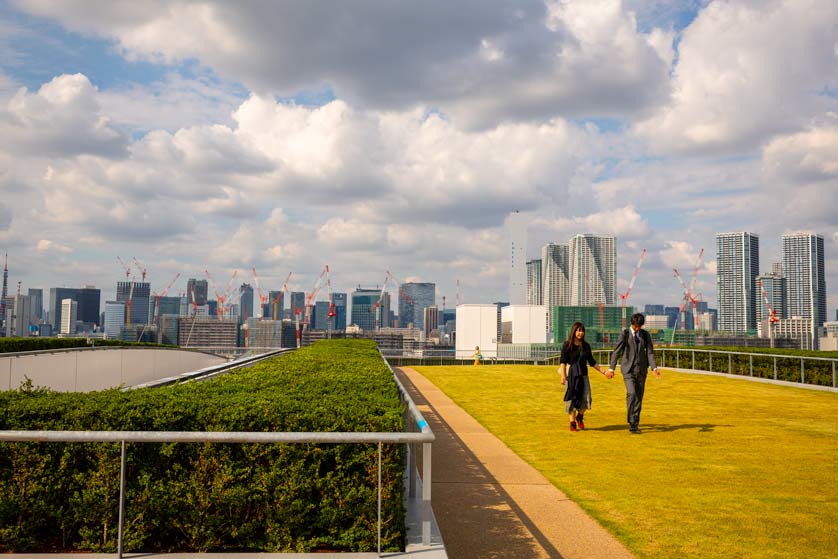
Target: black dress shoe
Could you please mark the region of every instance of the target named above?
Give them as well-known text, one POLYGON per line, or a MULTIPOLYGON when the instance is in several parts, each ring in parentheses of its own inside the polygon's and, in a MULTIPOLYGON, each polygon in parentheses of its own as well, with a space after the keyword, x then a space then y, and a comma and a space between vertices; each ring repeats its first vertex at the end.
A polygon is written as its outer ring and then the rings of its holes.
POLYGON ((639 427, 638 424, 630 424, 629 431, 632 433, 640 433, 639 427))

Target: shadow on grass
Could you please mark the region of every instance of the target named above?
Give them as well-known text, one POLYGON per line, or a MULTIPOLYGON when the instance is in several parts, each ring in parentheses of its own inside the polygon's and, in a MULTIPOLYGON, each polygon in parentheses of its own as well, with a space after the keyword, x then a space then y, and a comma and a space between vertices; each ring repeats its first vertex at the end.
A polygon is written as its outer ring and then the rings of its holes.
MULTIPOLYGON (((681 430, 698 430, 698 432, 712 432, 718 427, 733 427, 730 425, 719 425, 706 423, 704 424, 682 424, 678 425, 656 424, 644 424, 640 423, 640 432, 671 432, 681 430)), ((628 431, 628 424, 622 424, 620 425, 611 425, 593 428, 585 428, 586 431, 628 431)))
MULTIPOLYGON (((436 436, 432 456, 433 479, 432 506, 450 559, 481 557, 486 558, 513 557, 517 559, 534 559, 544 557, 545 552, 550 559, 563 559, 560 553, 461 439, 441 417, 405 374, 397 368, 397 374, 416 404, 423 408, 422 413, 436 436)), ((417 463, 421 465, 421 458, 417 455, 417 463)))

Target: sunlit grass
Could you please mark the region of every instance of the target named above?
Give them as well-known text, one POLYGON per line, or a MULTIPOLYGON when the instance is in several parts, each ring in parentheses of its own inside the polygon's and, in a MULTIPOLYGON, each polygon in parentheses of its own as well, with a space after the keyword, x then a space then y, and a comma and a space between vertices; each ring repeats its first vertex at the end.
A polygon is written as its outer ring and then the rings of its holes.
POLYGON ((586 416, 586 431, 571 434, 564 409, 563 390, 554 367, 520 366, 415 367, 431 381, 598 520, 640 557, 766 557, 834 557, 838 548, 838 394, 756 383, 743 380, 665 372, 661 381, 649 376, 641 421, 642 435, 629 435, 625 421, 625 389, 620 375, 609 381, 595 371, 591 374, 593 409, 586 416))

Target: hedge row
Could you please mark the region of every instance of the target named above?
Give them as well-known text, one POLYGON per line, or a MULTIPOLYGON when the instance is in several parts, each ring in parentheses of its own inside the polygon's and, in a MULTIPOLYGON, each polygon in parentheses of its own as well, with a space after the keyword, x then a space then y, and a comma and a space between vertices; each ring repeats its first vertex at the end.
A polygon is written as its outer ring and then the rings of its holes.
MULTIPOLYGON (((199 552, 262 551, 267 552, 370 551, 376 548, 377 518, 377 445, 277 444, 165 444, 128 444, 124 550, 135 552, 199 552)), ((113 390, 83 394, 30 389, 0 393, 0 429, 203 431, 403 431, 402 407, 394 380, 371 340, 326 341, 208 382, 124 392, 113 390)), ((0 552, 115 551, 118 523, 119 443, 0 443, 0 552)), ((404 447, 384 444, 383 471, 382 549, 394 551, 404 548, 403 491, 404 447)))
MULTIPOLYGON (((30 337, 28 338, 20 337, 18 338, 0 338, 0 353, 22 352, 83 347, 89 347, 88 338, 76 338, 30 337)), ((95 345, 100 346, 160 346, 160 344, 128 342, 117 340, 107 340, 95 339, 95 345)))

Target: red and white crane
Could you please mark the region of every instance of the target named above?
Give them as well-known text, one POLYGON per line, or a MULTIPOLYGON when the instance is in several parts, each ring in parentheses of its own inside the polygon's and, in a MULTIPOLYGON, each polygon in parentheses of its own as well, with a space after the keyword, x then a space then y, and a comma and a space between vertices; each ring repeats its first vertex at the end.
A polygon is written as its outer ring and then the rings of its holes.
POLYGON ((284 282, 282 287, 279 291, 277 295, 270 303, 273 310, 273 314, 272 315, 274 320, 278 320, 282 319, 278 311, 280 297, 282 297, 284 292, 289 300, 291 296, 287 294, 287 285, 290 278, 293 272, 289 272, 284 282))
POLYGON ((757 279, 758 283, 760 287, 761 293, 769 313, 768 320, 768 326, 770 342, 770 347, 774 348, 774 324, 779 322, 781 320, 776 315, 776 310, 771 305, 768 296, 761 279, 757 279))
POLYGON ((305 313, 304 326, 310 326, 311 311, 317 296, 325 284, 324 280, 328 280, 329 268, 328 264, 326 264, 317 279, 312 289, 305 297, 305 313))
POLYGON ((388 281, 390 276, 387 274, 384 281, 379 297, 370 309, 370 312, 375 312, 375 331, 379 331, 381 322, 380 318, 381 310, 381 304, 384 298, 387 286, 388 281))
POLYGON ((688 288, 680 275, 677 268, 673 268, 673 272, 681 285, 684 293, 684 299, 680 308, 681 318, 681 329, 686 330, 685 317, 685 307, 688 302, 692 304, 694 324, 694 330, 698 330, 698 323, 697 304, 701 299, 700 294, 695 294, 695 286, 698 272, 703 255, 704 250, 703 247, 700 251, 693 270, 690 285, 688 288))
MULTIPOLYGON (((255 267, 252 267, 252 273, 254 280, 255 285, 260 302, 259 309, 260 309, 259 316, 264 317, 264 307, 268 301, 268 296, 264 294, 261 289, 255 267)), ((256 314, 254 311, 254 317, 256 314)))
POLYGON ((622 329, 626 329, 626 310, 627 300, 633 288, 647 251, 644 248, 634 269, 632 277, 628 287, 625 293, 619 295, 621 300, 622 312, 622 329))
POLYGON ((145 282, 146 277, 147 273, 147 269, 134 257, 132 259, 138 270, 140 270, 141 278, 142 276, 142 281, 145 282))
POLYGON ((154 292, 155 302, 155 307, 152 324, 157 326, 159 323, 159 313, 160 299, 165 296, 180 276, 180 273, 177 273, 174 277, 163 290, 159 294, 154 292))

